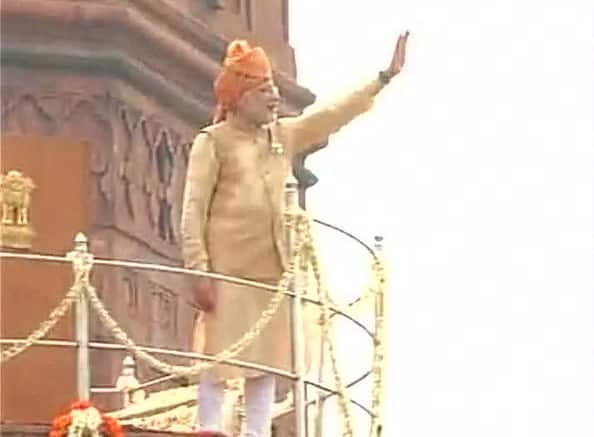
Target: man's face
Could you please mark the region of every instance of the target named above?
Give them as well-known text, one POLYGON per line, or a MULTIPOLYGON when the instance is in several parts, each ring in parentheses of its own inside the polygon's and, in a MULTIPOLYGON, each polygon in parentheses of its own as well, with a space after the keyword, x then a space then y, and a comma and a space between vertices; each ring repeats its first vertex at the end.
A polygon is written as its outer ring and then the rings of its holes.
POLYGON ((270 79, 247 91, 242 95, 237 104, 236 109, 237 114, 243 117, 250 122, 260 126, 271 122, 276 119, 280 102, 280 97, 278 89, 274 84, 274 82, 270 79))

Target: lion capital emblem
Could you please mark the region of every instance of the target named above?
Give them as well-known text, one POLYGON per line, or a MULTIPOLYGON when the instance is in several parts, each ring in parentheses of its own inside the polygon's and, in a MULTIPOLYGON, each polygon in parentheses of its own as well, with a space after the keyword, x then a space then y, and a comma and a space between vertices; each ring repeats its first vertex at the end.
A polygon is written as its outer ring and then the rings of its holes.
POLYGON ((0 175, 0 202, 2 210, 1 225, 1 246, 20 248, 30 248, 34 233, 30 222, 31 202, 32 191, 36 188, 32 179, 23 175, 20 171, 12 170, 4 175, 0 175))

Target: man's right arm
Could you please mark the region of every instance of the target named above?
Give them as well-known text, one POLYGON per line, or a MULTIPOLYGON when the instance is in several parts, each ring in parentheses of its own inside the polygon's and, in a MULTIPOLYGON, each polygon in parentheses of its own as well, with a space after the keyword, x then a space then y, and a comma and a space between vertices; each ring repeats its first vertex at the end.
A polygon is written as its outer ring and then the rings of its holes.
POLYGON ((219 163, 216 156, 214 142, 210 133, 202 132, 197 135, 191 148, 184 193, 181 224, 182 244, 182 253, 185 267, 205 271, 210 270, 210 260, 205 243, 206 231, 208 224, 210 204, 216 186, 219 169, 219 163))

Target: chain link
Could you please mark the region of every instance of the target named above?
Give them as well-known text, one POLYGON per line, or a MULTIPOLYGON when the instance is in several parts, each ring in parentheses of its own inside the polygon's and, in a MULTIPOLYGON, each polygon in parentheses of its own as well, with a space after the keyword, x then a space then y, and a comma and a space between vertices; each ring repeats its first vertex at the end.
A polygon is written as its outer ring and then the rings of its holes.
MULTIPOLYGON (((311 221, 308 216, 302 213, 289 218, 287 225, 296 229, 297 240, 287 269, 283 274, 278 284, 277 291, 257 322, 240 338, 228 348, 213 357, 213 361, 201 362, 191 366, 171 365, 140 349, 112 317, 99 298, 94 288, 80 278, 68 292, 58 306, 52 310, 47 320, 41 323, 39 327, 22 342, 2 351, 0 357, 0 363, 4 363, 26 350, 46 335, 69 310, 80 292, 86 293, 90 303, 107 329, 111 331, 114 337, 137 357, 159 371, 176 376, 192 376, 237 356, 259 336, 279 309, 295 277, 297 269, 311 265, 317 285, 317 292, 321 307, 322 339, 327 345, 343 423, 343 437, 353 437, 354 433, 345 386, 339 370, 335 346, 330 337, 332 318, 330 314, 330 305, 336 305, 329 294, 323 278, 318 250, 313 238, 311 221)), ((380 425, 381 393, 383 382, 383 372, 382 365, 384 358, 383 333, 384 329, 383 308, 380 308, 380 314, 376 313, 374 340, 374 352, 372 368, 372 437, 377 437, 380 425)), ((372 298, 383 305, 386 280, 385 266, 378 256, 372 263, 372 276, 370 285, 359 302, 372 298)))
POLYGON ((305 221, 302 216, 298 216, 296 220, 288 225, 297 227, 298 239, 291 256, 291 260, 287 269, 283 274, 278 285, 278 290, 271 299, 267 307, 262 313, 260 318, 244 335, 228 348, 214 356, 213 361, 201 362, 191 366, 172 365, 158 359, 139 348, 119 326, 107 310, 97 295, 93 287, 88 287, 87 292, 91 305, 97 312, 100 319, 118 341, 127 347, 137 358, 146 362, 152 367, 168 374, 179 376, 194 376, 222 362, 236 357, 256 339, 265 328, 278 310, 285 297, 285 293, 289 291, 290 285, 293 280, 302 252, 304 237, 305 221))
MULTIPOLYGON (((317 291, 321 305, 321 320, 323 340, 327 345, 342 418, 343 422, 343 437, 353 437, 354 434, 345 386, 339 371, 337 356, 334 344, 329 335, 332 326, 329 305, 336 305, 330 297, 323 278, 319 255, 311 231, 311 225, 309 222, 307 230, 305 245, 317 284, 317 291)), ((372 437, 378 437, 381 423, 381 393, 383 385, 383 367, 384 355, 383 332, 384 328, 383 313, 383 308, 376 308, 376 312, 374 340, 374 353, 372 365, 373 380, 372 385, 372 418, 370 430, 372 437)), ((359 299, 359 304, 365 300, 374 299, 383 306, 383 299, 386 281, 385 266, 379 256, 374 258, 372 265, 370 286, 366 290, 365 294, 359 299)))
POLYGON ((386 284, 386 277, 385 268, 382 260, 379 257, 374 259, 372 267, 372 288, 377 304, 382 306, 376 309, 374 341, 374 353, 372 365, 372 408, 371 437, 379 437, 381 430, 381 416, 383 380, 383 363, 385 358, 383 341, 384 333, 384 315, 383 302, 386 284))
POLYGON ((338 394, 339 405, 341 412, 343 423, 343 436, 350 437, 354 436, 352 421, 346 395, 346 388, 339 371, 335 348, 329 334, 332 323, 329 310, 330 300, 328 290, 324 285, 319 259, 320 259, 316 244, 314 243, 311 230, 311 222, 308 222, 306 238, 306 245, 310 257, 310 261, 317 284, 317 289, 318 297, 321 303, 321 309, 322 341, 326 342, 328 348, 336 390, 338 394))
POLYGON ((15 357, 26 350, 37 342, 37 341, 46 336, 49 331, 63 318, 77 298, 80 288, 74 285, 67 293, 61 302, 53 309, 48 317, 48 319, 41 323, 38 328, 34 331, 21 343, 16 344, 5 350, 2 350, 0 356, 0 365, 15 357))

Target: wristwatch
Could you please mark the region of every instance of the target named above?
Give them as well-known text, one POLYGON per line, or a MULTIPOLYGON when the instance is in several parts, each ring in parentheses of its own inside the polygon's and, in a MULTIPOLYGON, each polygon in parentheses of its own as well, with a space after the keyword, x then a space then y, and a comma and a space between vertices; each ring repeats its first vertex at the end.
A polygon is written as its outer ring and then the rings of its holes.
POLYGON ((391 81, 392 77, 393 76, 389 75, 386 71, 380 71, 378 75, 379 80, 385 85, 386 85, 391 81))

